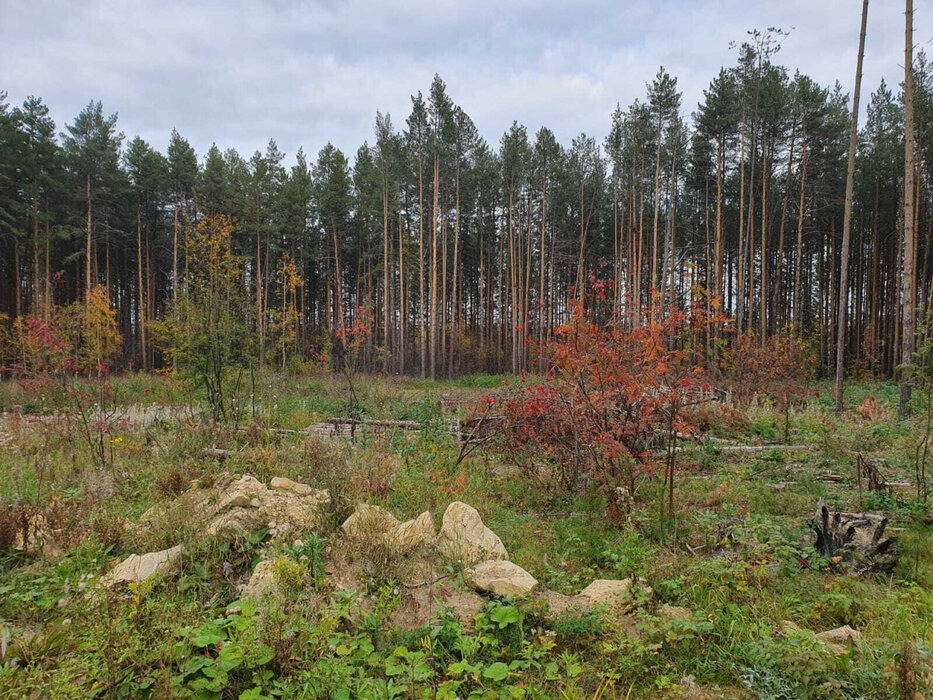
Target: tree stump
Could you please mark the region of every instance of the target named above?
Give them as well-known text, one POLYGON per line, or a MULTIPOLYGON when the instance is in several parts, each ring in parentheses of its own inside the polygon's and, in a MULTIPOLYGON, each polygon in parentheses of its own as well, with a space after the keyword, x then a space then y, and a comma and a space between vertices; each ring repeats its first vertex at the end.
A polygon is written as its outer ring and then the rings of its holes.
POLYGON ((818 503, 817 517, 807 523, 816 535, 815 548, 825 558, 850 564, 854 573, 877 572, 889 572, 896 566, 898 559, 894 537, 884 538, 888 520, 885 516, 879 519, 863 514, 855 516, 838 512, 832 513, 821 497, 818 503))

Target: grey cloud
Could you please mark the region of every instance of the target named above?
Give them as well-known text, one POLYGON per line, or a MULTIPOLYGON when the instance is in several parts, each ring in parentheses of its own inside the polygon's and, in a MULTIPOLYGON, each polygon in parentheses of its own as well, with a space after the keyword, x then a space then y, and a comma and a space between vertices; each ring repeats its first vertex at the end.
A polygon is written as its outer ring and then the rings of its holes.
MULTIPOLYGON (((615 103, 626 105, 641 97, 660 63, 679 79, 685 115, 690 113, 720 66, 735 62, 728 42, 743 39, 749 27, 795 26, 778 59, 793 71, 796 67, 826 85, 838 79, 847 90, 853 81, 859 4, 841 0, 736 1, 696 2, 517 0, 380 2, 376 0, 144 2, 31 2, 0 0, 0 39, 5 47, 0 84, 16 103, 32 93, 46 98, 61 129, 91 99, 102 99, 107 110, 120 112, 120 128, 129 136, 139 134, 162 149, 172 128, 178 128, 202 154, 213 141, 247 155, 273 137, 290 156, 301 145, 312 155, 329 140, 352 155, 363 140, 371 140, 375 110, 390 112, 399 128, 410 110, 410 94, 428 88, 435 71, 445 79, 451 96, 469 112, 492 144, 515 118, 533 130, 545 123, 565 142, 583 130, 602 139, 615 103)), ((875 0, 870 10, 864 90, 873 91, 883 75, 896 86, 901 74, 903 8, 899 1, 875 0)), ((919 45, 931 35, 930 17, 919 8, 915 20, 919 45)))

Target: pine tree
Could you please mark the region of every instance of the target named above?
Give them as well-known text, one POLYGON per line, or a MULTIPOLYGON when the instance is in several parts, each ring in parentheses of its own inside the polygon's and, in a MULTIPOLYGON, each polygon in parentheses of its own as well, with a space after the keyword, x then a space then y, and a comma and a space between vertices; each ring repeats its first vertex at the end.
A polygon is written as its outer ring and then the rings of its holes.
POLYGON ((101 101, 90 103, 76 118, 73 124, 67 127, 67 134, 63 134, 63 142, 74 180, 76 201, 83 201, 84 214, 84 297, 88 304, 90 291, 97 282, 93 260, 96 231, 105 229, 110 217, 118 178, 119 151, 124 135, 116 132, 117 114, 104 117, 101 101))
POLYGON ((181 227, 185 223, 181 218, 183 213, 186 213, 192 190, 198 174, 198 167, 197 158, 194 150, 186 140, 181 137, 177 130, 173 130, 170 139, 168 150, 168 162, 173 194, 172 257, 172 295, 173 303, 177 305, 179 289, 181 285, 179 274, 179 252, 181 227))
POLYGON ((31 304, 32 314, 48 317, 50 288, 49 271, 45 271, 44 284, 40 271, 41 259, 45 258, 51 244, 50 224, 54 217, 51 207, 55 191, 61 187, 62 167, 60 150, 55 137, 55 124, 49 115, 48 107, 38 98, 30 96, 25 101, 21 109, 14 110, 13 118, 17 120, 22 137, 22 147, 20 175, 22 180, 29 210, 28 223, 32 245, 32 263, 31 304))

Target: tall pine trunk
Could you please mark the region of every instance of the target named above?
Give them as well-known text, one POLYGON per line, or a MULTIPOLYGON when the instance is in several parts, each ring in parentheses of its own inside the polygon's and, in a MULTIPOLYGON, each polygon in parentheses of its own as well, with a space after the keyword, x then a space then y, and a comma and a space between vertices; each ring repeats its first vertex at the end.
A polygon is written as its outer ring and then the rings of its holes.
POLYGON ((86 178, 86 229, 85 252, 85 303, 88 307, 90 303, 90 292, 93 285, 92 282, 92 205, 91 182, 90 173, 86 178))
POLYGON ((143 274, 143 254, 141 216, 139 206, 137 206, 136 218, 137 238, 137 321, 139 336, 141 366, 144 372, 148 370, 148 359, 147 357, 145 297, 144 290, 145 282, 143 274))
POLYGON ((800 187, 795 268, 794 295, 793 300, 794 328, 797 335, 801 333, 803 311, 801 293, 801 282, 803 251, 803 231, 805 215, 805 199, 808 155, 806 126, 804 122, 802 129, 801 161, 800 170, 800 187))
POLYGON ((848 276, 852 205, 854 188, 855 162, 858 135, 857 130, 860 90, 868 8, 868 0, 863 0, 862 13, 853 100, 844 211, 843 232, 841 251, 841 264, 837 307, 838 317, 836 340, 835 398, 836 411, 841 413, 844 409, 843 389, 845 365, 846 321, 848 302, 848 276))
MULTIPOLYGON (((903 302, 903 321, 901 362, 904 367, 909 367, 912 362, 915 342, 916 266, 915 235, 914 187, 914 80, 912 63, 913 17, 913 0, 906 0, 905 23, 905 93, 904 97, 905 117, 905 161, 903 222, 904 228, 903 302)), ((899 417, 906 417, 911 391, 910 378, 902 375, 900 385, 899 417)))
POLYGON ((438 292, 437 288, 438 280, 438 272, 437 268, 438 260, 438 227, 440 222, 439 207, 439 155, 437 151, 437 144, 435 139, 434 168, 434 178, 431 245, 430 293, 429 328, 429 373, 432 380, 436 378, 436 365, 438 340, 437 336, 438 316, 438 292))

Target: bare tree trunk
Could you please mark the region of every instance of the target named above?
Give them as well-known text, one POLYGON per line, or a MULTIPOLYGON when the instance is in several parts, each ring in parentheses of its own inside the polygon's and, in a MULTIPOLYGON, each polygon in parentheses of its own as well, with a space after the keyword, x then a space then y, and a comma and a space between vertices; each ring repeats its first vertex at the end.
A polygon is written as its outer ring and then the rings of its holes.
MULTIPOLYGON (((257 325, 257 337, 259 344, 260 364, 262 360, 263 311, 262 261, 261 250, 261 238, 258 228, 256 234, 256 256, 255 277, 257 325)), ((176 254, 177 252, 177 231, 176 233, 176 254)), ((176 276, 175 289, 177 289, 177 278, 176 276)), ((177 270, 177 257, 175 261, 177 270)), ((176 210, 176 222, 177 220, 177 208, 176 210)))
POLYGON ((50 253, 51 245, 49 235, 50 223, 46 219, 46 236, 44 256, 44 284, 43 307, 42 311, 43 317, 46 321, 50 318, 53 304, 51 285, 50 262, 50 253))
POLYGON ((447 279, 448 265, 447 261, 448 239, 448 222, 445 215, 440 226, 441 234, 441 258, 438 273, 438 283, 440 287, 439 320, 439 368, 442 374, 447 361, 447 336, 449 328, 448 289, 447 279))
MULTIPOLYGON (((582 305, 584 302, 585 278, 585 262, 584 264, 585 253, 586 233, 585 200, 584 179, 581 178, 580 189, 580 242, 578 254, 577 279, 577 290, 578 302, 582 305)), ((657 220, 655 223, 655 244, 657 237, 657 220)))
POLYGON ((713 296, 721 298, 723 294, 723 254, 724 242, 723 219, 723 191, 725 148, 724 138, 720 135, 717 151, 717 190, 716 203, 715 264, 713 287, 713 296))
MULTIPOLYGON (((271 295, 269 289, 270 281, 272 276, 270 273, 270 262, 272 258, 270 242, 270 233, 267 229, 265 236, 264 245, 264 258, 262 268, 262 279, 263 285, 262 302, 260 306, 259 351, 259 362, 261 366, 264 361, 266 322, 271 295)), ((186 255, 184 277, 187 278, 187 257, 186 255)))
POLYGON ((521 344, 521 354, 520 361, 522 372, 527 368, 527 346, 529 325, 530 321, 529 310, 532 246, 532 210, 530 187, 527 197, 526 236, 525 256, 524 265, 525 269, 522 293, 521 344))
POLYGON ((630 195, 630 211, 628 233, 628 245, 629 275, 628 297, 625 309, 627 320, 627 325, 632 328, 636 322, 636 314, 639 297, 638 286, 639 282, 638 273, 638 260, 636 236, 637 226, 637 215, 635 179, 633 169, 630 195))
POLYGON ((406 294, 404 259, 403 230, 401 210, 399 211, 398 224, 398 259, 399 283, 399 373, 404 375, 405 369, 407 348, 406 337, 406 332, 408 312, 408 306, 406 294))
POLYGON ((651 293, 652 299, 649 303, 652 319, 654 315, 654 294, 656 290, 658 282, 657 277, 658 249, 658 236, 660 205, 660 167, 662 140, 663 120, 659 116, 657 135, 654 199, 654 211, 651 268, 650 278, 651 282, 651 293))
POLYGON ((837 308, 838 314, 836 345, 835 398, 836 411, 841 413, 844 409, 843 388, 845 364, 846 316, 848 301, 848 273, 852 204, 854 187, 855 161, 858 134, 857 129, 861 79, 868 8, 868 0, 863 0, 861 24, 853 100, 844 214, 840 277, 837 308))
POLYGON ((92 282, 92 208, 91 185, 90 173, 86 178, 86 230, 85 253, 85 303, 87 307, 90 302, 90 291, 93 285, 92 282))
MULTIPOLYGON (((905 21, 905 150, 904 206, 903 317, 901 364, 908 368, 912 362, 915 342, 916 267, 914 193, 914 81, 912 61, 913 53, 913 0, 906 0, 905 21)), ((902 376, 900 384, 899 417, 906 417, 911 390, 909 377, 902 376)))
POLYGON ((508 292, 504 269, 505 261, 505 242, 502 241, 503 235, 500 230, 499 243, 496 252, 496 268, 497 300, 499 307, 496 326, 496 348, 497 366, 501 372, 501 360, 504 350, 504 338, 505 328, 508 323, 508 292))
POLYGON ((143 252, 141 226, 141 219, 139 206, 137 206, 137 279, 138 283, 137 290, 137 312, 138 316, 137 321, 139 334, 141 366, 144 372, 148 370, 148 358, 147 358, 145 297, 144 290, 145 282, 143 274, 143 267, 142 258, 143 252))
MULTIPOLYGON (((542 185, 541 212, 540 251, 539 272, 538 320, 537 337, 539 352, 544 342, 544 331, 545 309, 547 302, 545 295, 545 280, 547 213, 547 198, 548 176, 546 167, 542 185)), ((542 360, 539 360, 539 370, 543 370, 542 360)))
POLYGON ((18 319, 22 314, 22 286, 20 266, 20 255, 19 248, 20 246, 18 237, 14 234, 13 239, 13 248, 14 258, 13 262, 15 315, 18 319))
POLYGON ((342 335, 344 331, 343 295, 342 286, 342 272, 341 268, 337 233, 336 222, 332 220, 331 224, 335 267, 334 300, 334 322, 337 333, 342 335))
POLYGON ((785 188, 781 212, 777 258, 775 269, 775 278, 773 284, 771 325, 769 327, 769 332, 775 331, 778 320, 783 320, 777 310, 783 294, 783 271, 785 240, 785 230, 792 179, 792 168, 796 135, 795 125, 792 131, 788 159, 785 188))
POLYGON ((513 374, 517 374, 519 370, 518 363, 518 334, 517 311, 518 307, 517 298, 517 291, 518 285, 517 274, 513 192, 510 186, 509 192, 508 215, 508 255, 509 277, 509 326, 511 330, 511 370, 513 374))
MULTIPOLYGON (((176 200, 173 213, 173 232, 172 267, 172 298, 174 307, 177 309, 179 284, 178 275, 178 250, 179 228, 179 205, 176 200)), ((257 245, 257 269, 258 267, 258 243, 257 245)))
POLYGON ((460 165, 458 157, 455 188, 455 206, 454 243, 452 281, 452 314, 450 332, 448 369, 448 376, 453 376, 455 371, 455 356, 457 343, 459 310, 458 303, 463 301, 458 292, 459 243, 460 237, 460 165))
POLYGON ((437 152, 435 142, 434 165, 434 180, 431 247, 429 334, 429 373, 432 380, 436 378, 437 334, 437 309, 438 297, 437 290, 438 236, 439 214, 438 210, 439 202, 439 156, 437 152))
POLYGON ((619 295, 621 271, 619 212, 618 199, 619 201, 618 182, 618 176, 614 172, 613 183, 613 271, 612 275, 614 279, 612 306, 612 318, 614 324, 618 324, 620 303, 619 295))
POLYGON ((389 264, 389 248, 390 244, 389 229, 389 211, 387 182, 384 175, 383 180, 383 341, 385 345, 385 354, 384 369, 389 370, 392 346, 390 327, 391 304, 389 264))
POLYGON ((639 183, 639 195, 640 201, 639 210, 638 233, 637 266, 636 291, 637 291, 635 311, 636 315, 635 325, 640 325, 641 317, 641 302, 643 278, 644 252, 644 215, 645 197, 644 188, 645 166, 645 153, 642 149, 642 154, 641 175, 639 183))
POLYGON ((105 289, 109 295, 111 288, 111 277, 110 254, 110 238, 109 232, 105 238, 105 289))
MULTIPOLYGON (((703 207, 704 239, 705 274, 705 278, 704 283, 708 285, 712 274, 711 243, 709 208, 709 177, 704 177, 703 207)), ((707 309, 709 308, 707 303, 707 309)))
POLYGON ((871 272, 869 312, 870 319, 869 323, 870 333, 869 345, 873 354, 872 368, 874 371, 877 360, 878 346, 879 300, 879 259, 880 255, 879 246, 879 185, 878 178, 876 178, 872 231, 871 272))
POLYGON ((419 156, 418 174, 419 202, 419 333, 421 368, 421 377, 425 378, 427 374, 427 338, 425 325, 426 321, 425 290, 424 267, 425 263, 424 242, 424 214, 423 191, 423 162, 419 156))
POLYGON ((478 330, 480 355, 485 362, 487 346, 487 336, 488 330, 491 326, 486 299, 485 258, 484 239, 482 225, 479 224, 478 236, 479 258, 479 266, 477 282, 477 300, 478 308, 476 312, 476 316, 480 325, 478 330))
POLYGON ((737 334, 741 335, 743 328, 745 281, 745 244, 744 237, 745 215, 745 126, 743 117, 743 125, 740 140, 740 184, 739 207, 738 249, 736 305, 735 317, 737 334))
POLYGON ((32 205, 33 241, 33 277, 31 286, 32 290, 31 298, 32 313, 39 316, 41 305, 42 307, 40 276, 39 277, 40 264, 39 260, 40 256, 39 228, 38 211, 38 196, 34 195, 32 205))
POLYGON ((662 305, 666 303, 668 299, 673 297, 674 289, 674 260, 673 219, 674 199, 673 194, 675 185, 676 159, 676 154, 672 159, 670 174, 667 185, 667 192, 669 199, 669 209, 667 215, 664 245, 664 256, 661 266, 660 291, 659 298, 662 305))
POLYGON ((750 170, 748 188, 748 206, 746 223, 747 225, 745 241, 746 245, 747 274, 746 287, 747 292, 746 299, 747 324, 746 328, 749 332, 753 332, 755 327, 754 318, 756 301, 755 288, 755 257, 754 253, 755 245, 755 180, 757 161, 757 134, 753 125, 751 140, 750 170))
POLYGON ((800 169, 800 187, 795 268, 794 297, 794 326, 797 336, 801 332, 802 319, 801 277, 802 265, 803 231, 805 212, 805 200, 808 154, 806 128, 805 122, 802 128, 801 162, 800 169))
POLYGON ((761 193, 762 200, 761 205, 761 234, 760 307, 760 340, 763 344, 767 334, 768 320, 768 252, 769 214, 768 197, 770 188, 771 172, 772 163, 769 157, 769 139, 763 135, 762 140, 762 169, 761 178, 762 182, 761 193))

